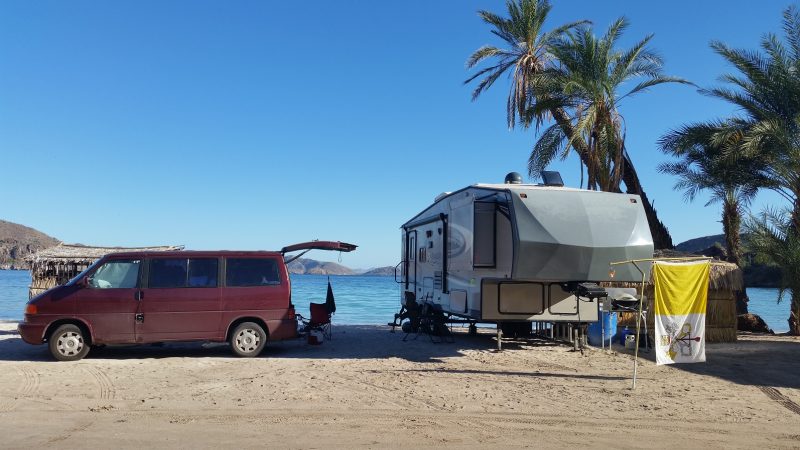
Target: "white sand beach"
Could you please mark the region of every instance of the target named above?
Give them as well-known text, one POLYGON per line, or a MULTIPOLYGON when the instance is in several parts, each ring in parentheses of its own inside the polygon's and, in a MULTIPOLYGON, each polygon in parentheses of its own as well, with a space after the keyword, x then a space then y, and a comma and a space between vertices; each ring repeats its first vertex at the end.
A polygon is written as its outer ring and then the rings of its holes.
POLYGON ((68 363, 51 361, 44 346, 30 346, 20 341, 13 324, 0 324, 0 447, 7 448, 161 448, 278 447, 282 448, 421 447, 555 447, 590 446, 624 448, 798 448, 800 442, 800 340, 791 337, 742 336, 737 344, 709 344, 707 364, 656 366, 650 353, 641 362, 637 390, 630 391, 632 360, 628 354, 590 349, 584 354, 545 340, 509 343, 497 353, 490 333, 468 336, 464 330, 456 334, 454 343, 432 343, 426 335, 403 343, 403 335, 378 326, 335 326, 333 340, 312 347, 299 340, 270 345, 261 358, 247 359, 232 358, 227 347, 219 345, 183 344, 95 350, 83 361, 68 363))

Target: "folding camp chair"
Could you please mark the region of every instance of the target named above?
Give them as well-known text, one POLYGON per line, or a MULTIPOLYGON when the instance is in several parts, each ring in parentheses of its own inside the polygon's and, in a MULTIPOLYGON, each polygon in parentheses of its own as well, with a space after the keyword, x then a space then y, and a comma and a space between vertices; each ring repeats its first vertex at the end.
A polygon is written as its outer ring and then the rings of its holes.
POLYGON ((324 337, 329 340, 332 339, 332 316, 336 309, 335 301, 330 281, 328 279, 328 285, 326 299, 325 303, 310 303, 310 318, 306 319, 301 315, 297 314, 298 319, 302 321, 303 325, 303 331, 308 332, 314 330, 321 331, 324 337))

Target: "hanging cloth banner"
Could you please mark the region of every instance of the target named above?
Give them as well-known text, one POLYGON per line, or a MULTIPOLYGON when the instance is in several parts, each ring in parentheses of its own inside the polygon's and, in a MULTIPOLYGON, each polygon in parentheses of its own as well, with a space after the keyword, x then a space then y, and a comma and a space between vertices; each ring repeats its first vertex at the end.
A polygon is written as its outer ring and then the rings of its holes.
POLYGON ((656 262, 653 267, 655 289, 655 323, 656 363, 660 365, 664 364, 705 362, 705 324, 710 267, 710 261, 698 262, 656 262))

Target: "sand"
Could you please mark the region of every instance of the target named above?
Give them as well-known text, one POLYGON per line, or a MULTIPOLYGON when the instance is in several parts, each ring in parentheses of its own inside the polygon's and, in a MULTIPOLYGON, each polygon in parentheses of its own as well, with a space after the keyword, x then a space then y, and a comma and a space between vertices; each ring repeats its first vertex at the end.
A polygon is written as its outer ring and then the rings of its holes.
POLYGON ((421 447, 568 447, 573 445, 624 448, 745 448, 800 448, 800 340, 788 336, 741 336, 739 343, 707 345, 708 363, 656 367, 651 353, 641 362, 637 389, 631 392, 632 357, 624 352, 589 349, 583 354, 552 342, 531 340, 508 343, 503 352, 495 352, 491 333, 468 336, 465 330, 457 330, 454 343, 432 343, 426 335, 403 343, 403 335, 378 326, 335 326, 333 340, 311 347, 301 340, 271 344, 261 358, 235 359, 223 345, 183 344, 93 350, 85 360, 69 363, 51 361, 45 346, 30 346, 20 341, 13 324, 0 324, 0 447, 107 448, 161 448, 278 447, 282 448, 421 447))

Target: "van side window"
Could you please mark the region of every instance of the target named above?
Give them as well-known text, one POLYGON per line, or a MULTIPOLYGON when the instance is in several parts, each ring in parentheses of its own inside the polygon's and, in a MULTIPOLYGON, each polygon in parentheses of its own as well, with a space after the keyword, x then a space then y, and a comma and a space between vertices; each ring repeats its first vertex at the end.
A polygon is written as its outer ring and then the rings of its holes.
POLYGON ((279 285, 281 281, 278 268, 278 264, 276 260, 272 258, 228 258, 226 265, 226 286, 233 287, 259 286, 272 285, 279 285))
POLYGON ((188 287, 217 287, 218 269, 218 259, 214 258, 190 258, 189 262, 188 287))
POLYGON ((89 280, 89 285, 93 288, 105 289, 114 288, 135 288, 137 284, 141 260, 112 260, 101 265, 94 273, 89 280))
POLYGON ((148 286, 151 288, 170 288, 185 287, 187 278, 187 258, 157 258, 150 261, 149 281, 148 286))

